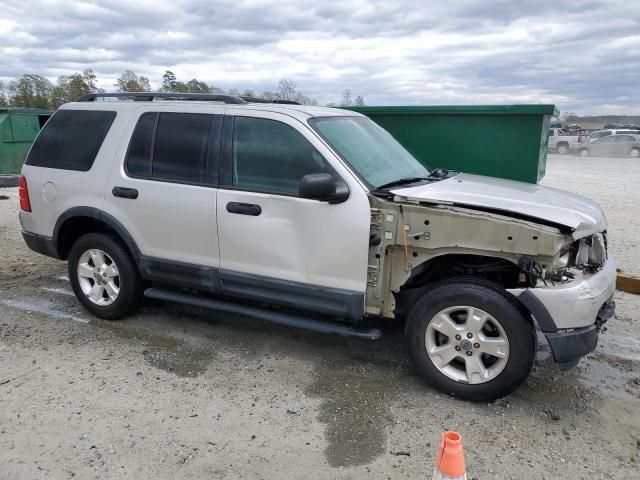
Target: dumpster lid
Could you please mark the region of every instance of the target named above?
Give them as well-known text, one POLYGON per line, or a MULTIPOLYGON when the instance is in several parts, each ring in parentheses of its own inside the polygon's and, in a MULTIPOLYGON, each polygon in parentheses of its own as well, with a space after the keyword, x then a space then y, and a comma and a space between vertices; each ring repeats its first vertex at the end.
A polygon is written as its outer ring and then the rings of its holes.
POLYGON ((36 108, 22 107, 0 107, 0 113, 19 114, 24 114, 47 115, 51 115, 55 112, 52 110, 48 110, 36 108))
POLYGON ((472 115, 483 114, 506 115, 528 115, 532 114, 545 115, 559 115, 559 111, 554 104, 515 104, 513 105, 442 105, 420 106, 369 106, 347 107, 339 107, 341 108, 367 114, 406 115, 439 114, 472 115))

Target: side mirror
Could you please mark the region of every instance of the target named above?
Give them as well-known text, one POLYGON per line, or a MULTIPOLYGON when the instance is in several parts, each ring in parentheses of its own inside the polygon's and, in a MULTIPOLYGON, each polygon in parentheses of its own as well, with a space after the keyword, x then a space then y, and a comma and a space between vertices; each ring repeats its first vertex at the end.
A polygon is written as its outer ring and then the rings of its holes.
POLYGON ((349 196, 348 186, 341 181, 337 181, 330 173, 306 174, 301 180, 299 186, 299 195, 303 198, 325 201, 331 203, 339 203, 345 201, 349 196))

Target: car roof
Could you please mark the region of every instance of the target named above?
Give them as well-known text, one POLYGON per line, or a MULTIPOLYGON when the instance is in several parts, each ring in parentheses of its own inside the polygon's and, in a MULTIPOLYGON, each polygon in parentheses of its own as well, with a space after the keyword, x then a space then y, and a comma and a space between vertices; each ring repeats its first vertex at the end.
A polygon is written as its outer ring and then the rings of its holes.
POLYGON ((144 101, 119 100, 113 101, 93 101, 73 102, 62 105, 59 109, 68 110, 102 110, 125 111, 135 110, 140 107, 152 105, 162 111, 165 107, 170 112, 185 106, 185 111, 193 111, 193 107, 206 111, 218 112, 222 109, 265 111, 285 114, 304 121, 311 117, 344 116, 355 116, 362 117, 362 114, 355 112, 338 108, 304 105, 269 103, 257 103, 250 102, 235 104, 213 101, 181 100, 160 100, 144 101))
POLYGON ((595 133, 606 132, 612 132, 612 134, 621 133, 629 133, 636 132, 640 131, 637 129, 623 128, 619 128, 615 129, 611 128, 613 129, 608 129, 598 130, 591 132, 591 134, 595 133))
POLYGON ((609 138, 622 137, 622 136, 626 137, 630 137, 634 138, 636 142, 640 140, 640 132, 631 130, 633 131, 615 133, 611 135, 604 136, 600 138, 597 139, 596 142, 599 142, 609 138))

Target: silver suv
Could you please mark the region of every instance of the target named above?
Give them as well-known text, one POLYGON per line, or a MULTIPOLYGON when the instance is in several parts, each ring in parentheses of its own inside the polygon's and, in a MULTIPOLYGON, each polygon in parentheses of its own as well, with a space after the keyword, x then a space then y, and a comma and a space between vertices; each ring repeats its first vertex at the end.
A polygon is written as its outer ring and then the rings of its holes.
POLYGON ((250 315, 286 325, 369 339, 381 336, 374 319, 405 322, 409 357, 426 380, 441 391, 466 399, 487 401, 514 391, 529 374, 536 350, 536 324, 544 334, 556 361, 568 369, 596 347, 599 329, 614 313, 615 266, 607 254, 606 220, 599 206, 586 198, 541 186, 424 167, 380 127, 362 115, 338 109, 294 105, 248 103, 238 97, 144 93, 89 95, 58 109, 32 146, 22 172, 20 219, 26 244, 36 251, 68 262, 69 277, 78 300, 97 317, 115 320, 134 313, 144 296, 250 315))

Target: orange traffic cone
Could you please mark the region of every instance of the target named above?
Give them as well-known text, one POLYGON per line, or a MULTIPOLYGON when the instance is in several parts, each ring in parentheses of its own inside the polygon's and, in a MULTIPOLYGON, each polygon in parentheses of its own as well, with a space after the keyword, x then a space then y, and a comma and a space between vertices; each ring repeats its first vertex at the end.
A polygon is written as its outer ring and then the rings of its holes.
POLYGON ((465 464, 462 443, 460 434, 452 431, 442 432, 441 441, 437 457, 433 480, 466 480, 465 464))

